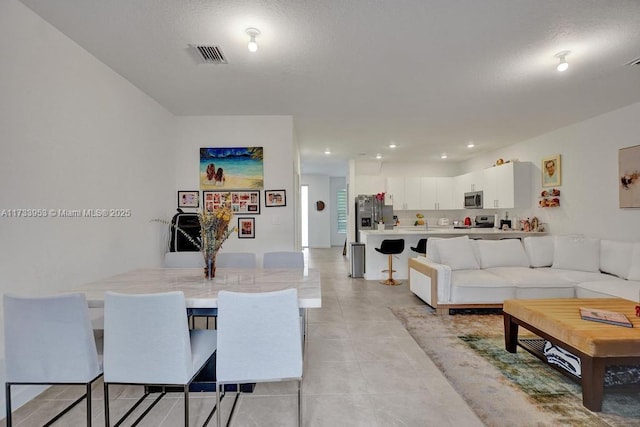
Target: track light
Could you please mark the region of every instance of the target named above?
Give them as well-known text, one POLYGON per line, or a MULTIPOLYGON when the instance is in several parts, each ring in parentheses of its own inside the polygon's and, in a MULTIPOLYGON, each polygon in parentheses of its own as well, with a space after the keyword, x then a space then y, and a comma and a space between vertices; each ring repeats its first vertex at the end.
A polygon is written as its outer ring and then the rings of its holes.
POLYGON ((559 58, 559 63, 557 66, 557 71, 562 72, 567 70, 569 66, 569 65, 566 60, 566 56, 570 54, 570 51, 563 51, 556 54, 555 57, 559 58))
POLYGON ((248 50, 251 52, 256 52, 258 48, 258 46, 256 40, 256 36, 260 34, 259 30, 255 28, 246 28, 246 33, 250 36, 250 40, 247 46, 248 46, 248 50))

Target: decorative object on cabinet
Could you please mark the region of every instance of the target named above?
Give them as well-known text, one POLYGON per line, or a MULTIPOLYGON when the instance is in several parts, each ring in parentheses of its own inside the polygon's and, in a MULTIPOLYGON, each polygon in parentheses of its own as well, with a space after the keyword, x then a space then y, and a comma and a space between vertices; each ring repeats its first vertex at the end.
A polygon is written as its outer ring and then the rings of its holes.
POLYGON ((186 208, 199 208, 199 191, 178 191, 178 207, 181 208, 185 207, 186 208))
POLYGON ((253 214, 260 214, 260 191, 234 191, 230 192, 226 191, 203 191, 204 209, 208 211, 214 210, 229 201, 231 208, 234 213, 253 214))
POLYGON ((238 218, 238 238, 255 238, 255 218, 238 218))
POLYGON ((265 207, 281 207, 286 206, 286 190, 265 190, 265 207))
POLYGON ((414 222, 414 226, 425 225, 424 216, 423 214, 419 213, 417 213, 416 216, 416 221, 414 222))
POLYGON ((219 147, 217 148, 200 148, 200 160, 199 173, 201 190, 211 190, 223 188, 228 189, 248 189, 263 188, 264 179, 263 164, 263 147, 219 147))
POLYGON ((555 155, 542 159, 541 167, 542 175, 542 187, 552 187, 561 185, 561 158, 560 154, 555 154, 555 155))
POLYGON ((619 150, 619 208, 640 208, 640 145, 624 148, 619 150))
POLYGON ((538 206, 542 208, 551 207, 560 207, 560 190, 555 188, 549 190, 543 190, 540 194, 538 204, 538 206))

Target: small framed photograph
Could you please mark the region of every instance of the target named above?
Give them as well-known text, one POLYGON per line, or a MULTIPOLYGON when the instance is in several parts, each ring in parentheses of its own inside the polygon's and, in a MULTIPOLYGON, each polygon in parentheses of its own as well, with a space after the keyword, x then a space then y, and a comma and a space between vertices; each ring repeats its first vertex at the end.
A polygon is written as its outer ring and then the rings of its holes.
POLYGON ((260 190, 256 191, 203 191, 204 209, 210 211, 214 210, 226 203, 229 202, 232 210, 234 213, 245 214, 260 214, 260 190))
POLYGON ((542 187, 556 187, 561 185, 561 158, 560 153, 552 156, 542 159, 541 165, 542 177, 542 187))
POLYGON ((277 207, 286 206, 286 190, 265 190, 265 207, 277 207))
POLYGON ((238 218, 238 238, 255 238, 255 218, 238 218))
POLYGON ((199 208, 199 191, 178 191, 178 207, 181 208, 185 207, 186 208, 199 208))

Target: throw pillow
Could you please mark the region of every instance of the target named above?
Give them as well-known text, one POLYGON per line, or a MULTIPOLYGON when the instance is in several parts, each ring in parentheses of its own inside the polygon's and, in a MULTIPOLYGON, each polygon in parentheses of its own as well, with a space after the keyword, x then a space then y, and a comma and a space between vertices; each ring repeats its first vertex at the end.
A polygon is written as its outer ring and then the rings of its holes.
POLYGON ((632 242, 601 240, 600 263, 600 270, 603 272, 615 275, 619 277, 627 279, 628 278, 631 266, 631 259, 634 246, 632 242))
POLYGON ((594 272, 598 272, 600 264, 600 239, 578 237, 562 236, 556 236, 554 240, 554 255, 552 268, 594 272))
POLYGON ((442 238, 440 237, 429 237, 427 241, 426 252, 426 257, 430 260, 436 263, 441 263, 440 259, 435 242, 438 240, 442 240, 442 238))
POLYGON ((630 262, 631 266, 628 275, 628 280, 640 281, 640 243, 634 243, 633 246, 632 254, 630 262))
POLYGON ((439 255, 441 264, 447 265, 453 270, 458 270, 479 269, 479 264, 473 252, 468 236, 464 236, 460 237, 439 240, 434 243, 439 255))
POLYGON ((523 241, 524 247, 529 259, 530 265, 532 267, 549 267, 553 264, 554 250, 554 240, 553 236, 543 236, 539 237, 525 237, 523 241))
POLYGON ((479 259, 481 268, 503 267, 529 267, 529 260, 520 239, 505 239, 503 240, 482 240, 475 242, 477 246, 479 254, 479 259))

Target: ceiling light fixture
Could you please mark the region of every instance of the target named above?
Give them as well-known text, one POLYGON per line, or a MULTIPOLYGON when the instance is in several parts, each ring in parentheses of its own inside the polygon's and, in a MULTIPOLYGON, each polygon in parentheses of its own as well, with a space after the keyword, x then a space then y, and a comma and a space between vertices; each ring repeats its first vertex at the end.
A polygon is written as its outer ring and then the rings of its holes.
POLYGON ((570 54, 570 51, 563 51, 556 54, 555 57, 559 58, 559 63, 557 66, 557 71, 562 72, 567 70, 569 66, 566 60, 566 56, 570 54))
POLYGON ((390 143, 392 144, 389 144, 389 148, 393 149, 397 147, 398 146, 394 143, 390 143))
POLYGON ((330 149, 328 147, 324 152, 325 155, 330 155, 331 153, 330 149))
POLYGON ((472 142, 470 142, 467 144, 467 148, 474 148, 475 146, 476 145, 472 142))
POLYGON ((447 155, 448 154, 444 153, 441 155, 441 159, 447 159, 447 155))
POLYGON ((258 46, 256 40, 256 36, 260 34, 259 30, 255 28, 246 28, 246 33, 250 36, 250 40, 247 46, 248 46, 248 50, 251 52, 256 52, 258 48, 258 46))
POLYGON ((381 159, 382 157, 382 155, 381 154, 377 154, 375 158, 377 159, 381 159))

